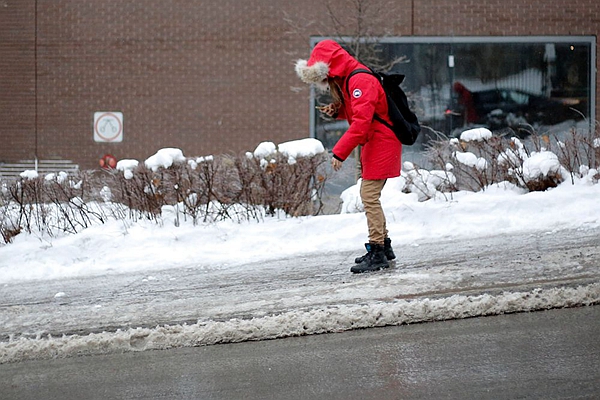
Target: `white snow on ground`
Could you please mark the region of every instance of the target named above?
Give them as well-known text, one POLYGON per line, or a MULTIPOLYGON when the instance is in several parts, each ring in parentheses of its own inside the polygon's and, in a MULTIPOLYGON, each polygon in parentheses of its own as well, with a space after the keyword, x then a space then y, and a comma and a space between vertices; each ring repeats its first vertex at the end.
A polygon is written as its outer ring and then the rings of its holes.
MULTIPOLYGON (((271 217, 262 222, 235 223, 228 221, 194 226, 191 221, 181 221, 176 228, 173 207, 163 208, 163 224, 147 221, 112 221, 89 228, 77 234, 51 238, 22 233, 10 245, 0 245, 0 288, 26 281, 58 280, 71 277, 119 274, 124 272, 162 270, 170 268, 217 266, 234 271, 245 264, 289 257, 340 251, 356 251, 358 256, 367 238, 366 222, 358 194, 358 185, 343 192, 343 214, 300 218, 271 217)), ((547 307, 595 302, 600 298, 598 284, 577 290, 564 288, 538 293, 507 293, 500 296, 453 296, 445 299, 337 306, 313 310, 291 310, 286 313, 248 320, 212 321, 189 325, 143 329, 38 340, 22 338, 0 343, 0 362, 16 360, 26 354, 46 356, 171 347, 269 338, 438 319, 442 309, 445 317, 462 317, 547 307)), ((479 193, 463 192, 441 195, 424 202, 418 201, 418 195, 402 193, 403 177, 389 180, 381 196, 390 235, 396 248, 441 240, 474 238, 487 235, 600 227, 600 185, 594 183, 594 170, 571 184, 570 180, 549 191, 527 193, 507 183, 494 185, 479 193)), ((313 140, 280 145, 279 150, 291 158, 323 151, 313 140)), ((185 161, 179 149, 165 149, 144 162, 151 169, 185 161)), ((552 158, 545 155, 530 159, 529 172, 537 174, 556 170, 552 158)), ((258 147, 252 156, 261 157, 277 152, 277 145, 266 143, 258 147)), ((131 161, 119 165, 124 170, 131 170, 131 161)), ((309 300, 312 293, 294 293, 309 300)), ((332 305, 336 300, 336 293, 331 293, 332 305)))
MULTIPOLYGON (((135 223, 111 220, 104 224, 91 227, 77 234, 54 238, 41 237, 35 234, 20 234, 14 238, 14 243, 0 247, 0 284, 24 280, 40 280, 156 269, 184 267, 192 265, 220 265, 232 268, 244 263, 332 251, 361 251, 366 239, 366 221, 358 193, 358 187, 354 186, 344 193, 344 211, 353 213, 347 214, 293 218, 276 217, 266 218, 264 222, 235 223, 230 221, 194 226, 191 221, 180 221, 180 227, 175 226, 175 213, 173 207, 164 207, 162 226, 150 221, 141 220, 135 223)), ((523 194, 522 190, 508 184, 494 185, 479 193, 464 192, 452 193, 423 202, 418 202, 418 195, 398 192, 402 177, 388 181, 382 196, 382 202, 387 219, 390 236, 398 246, 417 244, 421 241, 433 241, 437 239, 464 238, 493 234, 506 234, 531 230, 575 229, 582 226, 596 227, 600 225, 600 186, 579 179, 573 184, 566 182, 546 192, 534 192, 523 194)))

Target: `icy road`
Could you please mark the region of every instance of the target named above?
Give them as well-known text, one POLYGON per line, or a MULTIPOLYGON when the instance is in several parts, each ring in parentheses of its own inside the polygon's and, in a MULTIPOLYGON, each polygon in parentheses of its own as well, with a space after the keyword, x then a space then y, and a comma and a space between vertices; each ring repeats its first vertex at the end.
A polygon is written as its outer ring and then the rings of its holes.
POLYGON ((583 229, 502 236, 483 237, 466 241, 453 240, 395 249, 398 259, 390 269, 372 274, 354 275, 348 271, 357 253, 329 253, 263 263, 252 263, 239 267, 192 265, 186 268, 38 282, 25 280, 0 286, 0 363, 29 359, 189 346, 341 331, 355 328, 390 325, 578 305, 600 303, 600 229, 583 229))

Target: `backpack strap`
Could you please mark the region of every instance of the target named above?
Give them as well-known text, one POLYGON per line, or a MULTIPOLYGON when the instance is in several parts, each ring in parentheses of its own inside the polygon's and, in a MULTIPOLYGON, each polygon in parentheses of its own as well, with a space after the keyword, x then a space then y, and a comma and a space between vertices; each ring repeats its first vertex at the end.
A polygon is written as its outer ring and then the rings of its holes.
MULTIPOLYGON (((381 84, 383 84, 382 83, 379 77, 370 69, 365 69, 361 68, 353 71, 349 74, 346 80, 346 92, 349 97, 349 82, 351 77, 359 73, 366 73, 375 76, 381 84)), ((376 120, 381 123, 387 127, 391 130, 393 130, 393 126, 378 115, 374 113, 373 119, 376 120)))
POLYGON ((360 73, 367 73, 374 76, 376 75, 371 70, 367 69, 364 69, 360 68, 362 69, 357 69, 351 72, 348 76, 346 80, 346 92, 349 96, 349 82, 351 78, 352 77, 357 74, 360 73))

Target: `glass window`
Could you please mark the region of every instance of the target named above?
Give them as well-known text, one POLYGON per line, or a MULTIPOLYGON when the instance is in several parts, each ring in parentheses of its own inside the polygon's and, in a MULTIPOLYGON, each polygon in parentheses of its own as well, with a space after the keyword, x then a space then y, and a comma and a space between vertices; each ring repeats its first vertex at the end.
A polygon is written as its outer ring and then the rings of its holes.
MULTIPOLYGON (((485 37, 431 38, 427 37, 385 38, 380 41, 382 57, 386 60, 404 56, 405 61, 395 65, 392 70, 407 75, 403 85, 424 128, 419 143, 404 151, 418 151, 430 139, 440 132, 448 136, 456 136, 468 127, 483 126, 505 133, 519 135, 530 133, 532 129, 546 133, 569 124, 588 124, 595 120, 595 82, 594 75, 596 38, 591 36, 571 37, 485 37)), ((347 127, 343 122, 322 120, 312 108, 313 135, 321 140, 330 150, 347 127)), ((312 101, 322 103, 329 100, 317 95, 312 101)), ((313 38, 314 43, 323 38, 313 38)))

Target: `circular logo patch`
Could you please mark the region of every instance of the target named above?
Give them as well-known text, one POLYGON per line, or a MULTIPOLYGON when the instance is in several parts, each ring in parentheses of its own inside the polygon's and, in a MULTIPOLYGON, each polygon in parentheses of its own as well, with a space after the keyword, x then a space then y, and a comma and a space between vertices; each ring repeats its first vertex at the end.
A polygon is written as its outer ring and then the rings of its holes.
POLYGON ((354 98, 358 98, 362 95, 362 91, 359 89, 355 89, 352 94, 354 98))

